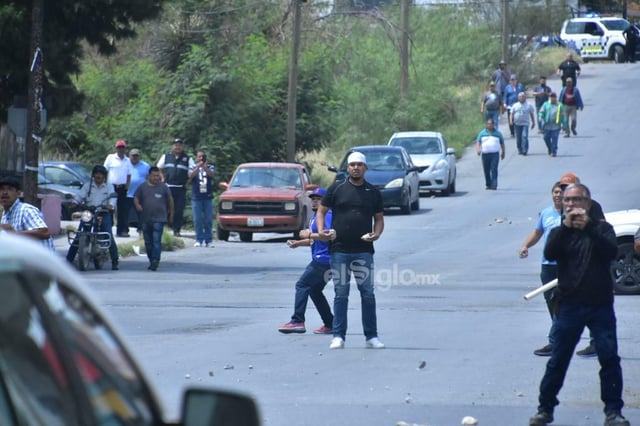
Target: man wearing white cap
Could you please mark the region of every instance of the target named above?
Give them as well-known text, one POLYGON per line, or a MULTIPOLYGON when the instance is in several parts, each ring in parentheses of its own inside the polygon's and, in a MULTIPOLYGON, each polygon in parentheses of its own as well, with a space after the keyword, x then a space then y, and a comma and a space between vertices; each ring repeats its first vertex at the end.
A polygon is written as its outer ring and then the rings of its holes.
POLYGON ((326 241, 331 240, 329 252, 332 276, 335 292, 334 307, 333 338, 330 345, 330 349, 343 349, 347 329, 347 314, 351 275, 354 275, 360 292, 363 328, 367 348, 378 349, 385 347, 378 337, 374 283, 373 242, 380 237, 384 229, 383 206, 382 195, 377 188, 365 180, 365 174, 367 169, 366 158, 361 152, 352 152, 347 159, 348 178, 343 181, 337 181, 329 187, 318 210, 316 222, 320 238, 326 241), (332 209, 332 224, 334 231, 325 229, 325 214, 332 209))

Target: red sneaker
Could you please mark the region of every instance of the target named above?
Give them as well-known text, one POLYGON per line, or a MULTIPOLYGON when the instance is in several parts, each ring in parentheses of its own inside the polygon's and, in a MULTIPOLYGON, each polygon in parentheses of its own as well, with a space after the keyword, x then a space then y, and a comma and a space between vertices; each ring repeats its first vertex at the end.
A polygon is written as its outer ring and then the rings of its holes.
POLYGON ((329 327, 327 327, 323 325, 323 326, 313 330, 313 333, 316 334, 333 334, 333 328, 329 327))
POLYGON ((301 323, 295 322, 289 322, 285 324, 284 324, 278 328, 278 331, 285 334, 296 333, 304 333, 306 332, 305 325, 302 321, 301 323))

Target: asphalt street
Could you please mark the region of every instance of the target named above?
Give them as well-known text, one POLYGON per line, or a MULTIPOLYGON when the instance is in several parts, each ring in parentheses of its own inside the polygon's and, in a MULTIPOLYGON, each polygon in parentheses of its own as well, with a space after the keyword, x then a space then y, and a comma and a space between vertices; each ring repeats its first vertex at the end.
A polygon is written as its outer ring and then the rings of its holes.
MULTIPOLYGON (((322 324, 311 303, 307 311, 307 334, 283 335, 276 331, 292 314, 294 284, 309 259, 308 249, 289 249, 284 243, 288 236, 257 235, 254 243, 216 242, 214 249, 189 248, 164 254, 158 272, 149 272, 146 257, 123 258, 120 271, 89 271, 83 274, 120 328, 166 405, 169 418, 178 415, 181 391, 188 386, 210 386, 243 391, 256 397, 265 425, 395 425, 399 422, 435 426, 458 426, 464 416, 473 416, 484 426, 522 426, 536 410, 538 386, 548 359, 534 356, 531 351, 545 344, 550 322, 542 297, 525 303, 522 296, 539 285, 540 245, 532 248, 527 259, 518 259, 518 249, 534 225, 537 213, 551 203, 550 187, 564 172, 574 172, 588 185, 606 212, 640 206, 637 147, 640 124, 636 99, 640 99, 640 64, 584 64, 578 84, 587 105, 579 114, 578 137, 560 138, 558 157, 550 158, 539 134, 531 134, 529 156, 518 156, 514 139, 507 138, 507 158, 500 163, 498 191, 485 191, 480 160, 470 148, 458 162, 457 193, 449 197, 422 197, 420 210, 409 216, 387 212, 385 234, 376 244, 377 309, 380 338, 388 346, 382 350, 365 350, 357 289, 352 288, 349 315, 350 326, 344 350, 329 350, 330 336, 312 335, 309 330, 322 324)), ((597 359, 573 357, 553 425, 602 425, 597 359)), ((625 414, 632 424, 640 424, 640 299, 636 296, 616 297, 620 353, 624 377, 625 414)), ((560 91, 559 79, 548 81, 553 90, 560 91)), ((331 285, 324 292, 332 300, 331 285)), ((586 333, 578 348, 587 344, 586 333)))

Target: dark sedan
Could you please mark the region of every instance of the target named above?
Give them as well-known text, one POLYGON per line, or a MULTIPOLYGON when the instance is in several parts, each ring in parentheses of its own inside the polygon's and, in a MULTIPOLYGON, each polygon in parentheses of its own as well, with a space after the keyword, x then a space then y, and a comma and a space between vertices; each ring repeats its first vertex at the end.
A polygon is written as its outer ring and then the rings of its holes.
POLYGON ((347 178, 347 157, 353 152, 360 152, 364 154, 367 160, 367 171, 365 177, 367 181, 374 185, 381 191, 385 208, 394 207, 399 207, 404 214, 410 214, 412 210, 419 210, 419 173, 426 168, 414 165, 405 148, 394 146, 360 146, 349 149, 345 155, 339 167, 329 166, 328 169, 336 173, 336 180, 342 180, 347 178))

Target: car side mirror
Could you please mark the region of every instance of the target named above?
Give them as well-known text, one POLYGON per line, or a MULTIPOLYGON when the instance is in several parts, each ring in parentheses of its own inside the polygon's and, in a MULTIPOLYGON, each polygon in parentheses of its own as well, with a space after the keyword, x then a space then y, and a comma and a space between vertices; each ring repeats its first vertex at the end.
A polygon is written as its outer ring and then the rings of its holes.
POLYGON ((257 405, 251 397, 242 394, 226 391, 207 389, 197 389, 193 388, 187 390, 183 396, 182 413, 182 426, 260 426, 260 418, 257 405))
POLYGON ((220 189, 225 190, 229 189, 229 183, 225 182, 220 182, 218 185, 220 189))
POLYGON ((330 171, 336 173, 338 172, 337 167, 332 165, 328 165, 327 168, 330 171))
POLYGON ((447 148, 446 153, 448 155, 455 155, 455 149, 453 148, 447 148))
POLYGON ((82 188, 83 184, 81 181, 75 180, 73 181, 71 181, 68 186, 80 188, 82 188))

